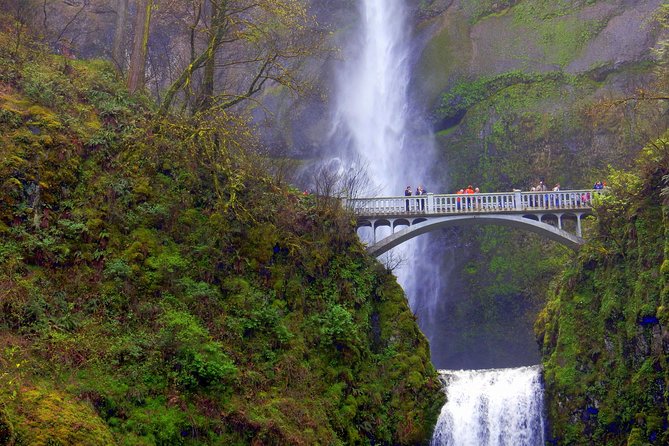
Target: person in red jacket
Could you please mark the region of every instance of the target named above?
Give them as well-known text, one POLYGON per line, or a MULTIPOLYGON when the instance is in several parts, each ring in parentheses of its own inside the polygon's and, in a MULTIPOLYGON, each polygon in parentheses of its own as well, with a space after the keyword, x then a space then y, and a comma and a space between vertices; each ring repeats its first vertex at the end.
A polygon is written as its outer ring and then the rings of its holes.
MULTIPOLYGON (((474 190, 472 186, 473 185, 468 185, 467 189, 465 189, 465 194, 474 194, 474 190)), ((472 201, 473 201, 471 197, 468 197, 467 200, 467 207, 468 209, 471 208, 472 201)))

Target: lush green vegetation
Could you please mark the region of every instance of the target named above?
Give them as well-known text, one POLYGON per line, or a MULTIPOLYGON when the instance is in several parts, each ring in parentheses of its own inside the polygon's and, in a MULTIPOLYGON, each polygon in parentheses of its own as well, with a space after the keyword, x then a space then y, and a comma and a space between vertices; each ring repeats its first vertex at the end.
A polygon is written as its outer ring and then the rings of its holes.
POLYGON ((295 191, 267 173, 272 164, 260 155, 251 132, 242 121, 230 115, 200 116, 197 121, 158 118, 149 99, 129 96, 108 64, 97 61, 76 61, 48 54, 32 41, 0 31, 0 444, 125 444, 418 444, 428 439, 443 398, 425 341, 393 276, 366 254, 354 234, 351 218, 335 202, 295 191))
POLYGON ((667 366, 668 283, 667 236, 669 228, 667 198, 669 175, 669 140, 665 137, 646 148, 634 173, 610 171, 610 194, 602 197, 596 209, 597 222, 590 235, 590 240, 552 288, 548 304, 536 324, 536 330, 543 345, 544 365, 552 436, 558 444, 588 445, 593 444, 660 445, 669 442, 667 425, 669 370, 667 366))

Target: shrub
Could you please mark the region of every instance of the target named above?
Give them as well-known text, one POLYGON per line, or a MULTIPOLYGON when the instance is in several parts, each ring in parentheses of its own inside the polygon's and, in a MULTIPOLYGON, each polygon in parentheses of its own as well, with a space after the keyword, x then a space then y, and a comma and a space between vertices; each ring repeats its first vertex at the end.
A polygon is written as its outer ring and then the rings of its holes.
POLYGON ((197 319, 189 313, 170 309, 165 312, 159 321, 162 326, 158 335, 158 342, 165 361, 171 368, 178 384, 193 390, 196 386, 225 385, 236 375, 237 369, 231 360, 223 353, 221 344, 212 340, 207 330, 201 326, 197 319))

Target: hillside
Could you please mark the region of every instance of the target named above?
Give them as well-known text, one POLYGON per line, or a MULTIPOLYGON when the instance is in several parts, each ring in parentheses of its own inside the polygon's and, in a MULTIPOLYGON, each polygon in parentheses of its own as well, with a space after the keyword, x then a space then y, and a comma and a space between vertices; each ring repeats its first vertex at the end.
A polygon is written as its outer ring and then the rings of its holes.
POLYGON ((219 114, 194 120, 158 117, 150 98, 129 96, 109 63, 53 56, 24 35, 18 41, 13 22, 0 20, 0 445, 189 444, 418 444, 428 439, 443 398, 426 342, 393 276, 365 253, 354 232, 351 219, 334 201, 289 188, 281 176, 268 174, 272 164, 263 154, 247 124, 233 115, 219 114))

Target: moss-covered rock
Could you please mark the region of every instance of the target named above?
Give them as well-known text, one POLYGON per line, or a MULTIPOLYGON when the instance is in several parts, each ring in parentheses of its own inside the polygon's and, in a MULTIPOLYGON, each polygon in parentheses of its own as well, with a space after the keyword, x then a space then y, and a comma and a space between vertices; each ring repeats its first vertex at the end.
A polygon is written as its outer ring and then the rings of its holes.
POLYGON ((103 421, 86 401, 76 401, 70 396, 60 392, 41 387, 22 387, 17 397, 8 404, 15 429, 16 444, 45 445, 111 445, 116 444, 109 429, 103 421))
POLYGON ((666 282, 661 270, 667 251, 667 176, 669 172, 668 141, 664 137, 647 149, 637 167, 639 174, 610 172, 610 193, 602 198, 596 209, 597 225, 578 257, 554 286, 549 301, 535 326, 542 348, 551 436, 557 444, 665 444, 669 441, 667 387, 668 381, 666 329, 663 309, 667 299, 663 292, 666 282))

